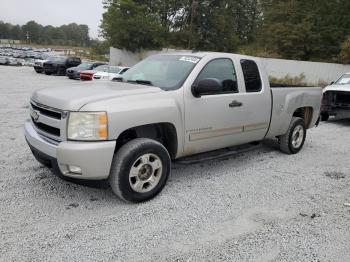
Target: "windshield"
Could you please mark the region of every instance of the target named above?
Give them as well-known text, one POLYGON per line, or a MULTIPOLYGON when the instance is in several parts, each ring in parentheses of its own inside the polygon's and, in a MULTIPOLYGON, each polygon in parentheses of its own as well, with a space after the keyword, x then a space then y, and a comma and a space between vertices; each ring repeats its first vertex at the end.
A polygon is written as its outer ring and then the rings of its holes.
POLYGON ((147 84, 159 87, 165 90, 173 90, 179 88, 183 83, 197 63, 201 60, 199 57, 188 55, 156 55, 148 58, 140 62, 123 74, 123 81, 132 83, 141 84, 147 84))
POLYGON ((92 62, 82 62, 81 64, 76 67, 79 69, 91 69, 93 64, 92 62))
POLYGON ((66 59, 66 57, 58 56, 54 56, 56 57, 50 57, 50 60, 48 61, 57 62, 64 62, 66 59))
POLYGON ((350 74, 346 74, 342 76, 335 84, 341 85, 350 84, 350 74))
POLYGON ((109 65, 101 65, 97 67, 94 69, 94 71, 99 72, 107 72, 109 68, 109 65))
POLYGON ((120 68, 116 66, 112 66, 109 68, 109 72, 111 73, 115 73, 115 74, 119 73, 120 69, 120 68))

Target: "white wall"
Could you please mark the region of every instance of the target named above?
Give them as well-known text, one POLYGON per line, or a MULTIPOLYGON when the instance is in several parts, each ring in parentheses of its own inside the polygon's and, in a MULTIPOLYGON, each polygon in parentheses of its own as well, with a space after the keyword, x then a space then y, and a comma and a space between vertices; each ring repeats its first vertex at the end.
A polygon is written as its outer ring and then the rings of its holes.
POLYGON ((350 72, 350 65, 312 62, 289 60, 275 59, 271 59, 263 58, 262 62, 266 70, 270 76, 273 76, 278 78, 282 78, 288 74, 292 77, 297 76, 304 74, 306 82, 312 84, 316 84, 322 81, 329 83, 329 82, 337 80, 341 75, 345 73, 350 72))
MULTIPOLYGON (((304 74, 306 82, 311 85, 317 85, 320 81, 329 82, 336 80, 344 73, 350 72, 350 65, 326 63, 310 62, 290 60, 274 59, 262 58, 262 62, 268 74, 273 77, 282 78, 288 75, 291 77, 295 77, 304 74)), ((187 50, 164 49, 160 51, 148 51, 141 53, 134 53, 127 51, 114 48, 110 48, 110 64, 115 65, 132 66, 141 60, 153 54, 175 52, 179 51, 182 52, 192 52, 187 50)))

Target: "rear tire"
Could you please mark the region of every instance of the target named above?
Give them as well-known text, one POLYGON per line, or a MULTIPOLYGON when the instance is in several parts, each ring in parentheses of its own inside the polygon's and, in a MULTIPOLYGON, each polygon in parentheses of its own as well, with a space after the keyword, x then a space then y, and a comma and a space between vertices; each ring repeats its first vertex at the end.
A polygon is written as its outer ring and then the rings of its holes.
POLYGON ((306 137, 306 131, 305 124, 303 119, 298 117, 293 117, 286 134, 283 135, 279 137, 280 150, 285 153, 288 154, 297 154, 302 148, 304 144, 306 137))
POLYGON ((322 114, 321 112, 321 121, 328 121, 330 116, 329 115, 327 112, 323 112, 322 114))
POLYGON ((115 155, 112 164, 109 180, 110 185, 114 193, 120 198, 125 201, 137 203, 146 201, 151 199, 161 192, 167 181, 170 173, 171 163, 170 157, 165 147, 157 141, 143 138, 139 138, 131 141, 122 146, 115 155))

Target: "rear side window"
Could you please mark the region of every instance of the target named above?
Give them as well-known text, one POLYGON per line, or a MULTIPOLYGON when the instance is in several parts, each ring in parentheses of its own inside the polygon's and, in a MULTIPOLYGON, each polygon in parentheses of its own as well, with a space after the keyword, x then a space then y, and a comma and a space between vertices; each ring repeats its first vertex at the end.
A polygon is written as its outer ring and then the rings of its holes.
POLYGON ((241 60, 241 64, 245 82, 246 90, 246 92, 260 92, 262 88, 262 82, 260 76, 259 70, 257 65, 254 61, 250 60, 241 60))
POLYGON ((201 80, 208 78, 215 78, 219 80, 221 82, 222 86, 222 92, 219 93, 237 93, 238 91, 237 79, 235 69, 232 60, 225 58, 220 58, 211 61, 204 67, 202 71, 197 78, 194 84, 196 84, 201 80))

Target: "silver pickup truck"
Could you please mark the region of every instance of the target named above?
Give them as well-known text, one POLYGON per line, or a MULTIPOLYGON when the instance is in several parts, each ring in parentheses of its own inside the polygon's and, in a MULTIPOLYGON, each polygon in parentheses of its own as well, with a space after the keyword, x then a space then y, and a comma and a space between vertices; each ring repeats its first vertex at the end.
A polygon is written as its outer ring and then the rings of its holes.
POLYGON ((290 154, 298 153, 304 145, 306 130, 315 126, 319 118, 322 95, 321 88, 309 87, 270 87, 267 75, 263 69, 258 58, 222 53, 176 53, 151 56, 134 66, 115 82, 105 83, 84 83, 58 88, 47 88, 35 91, 30 99, 30 117, 25 124, 25 137, 33 153, 37 160, 57 172, 60 176, 88 180, 108 180, 113 191, 123 200, 134 202, 146 201, 158 194, 166 184, 171 168, 171 161, 191 155, 247 143, 261 141, 267 138, 278 138, 281 151, 290 154))

